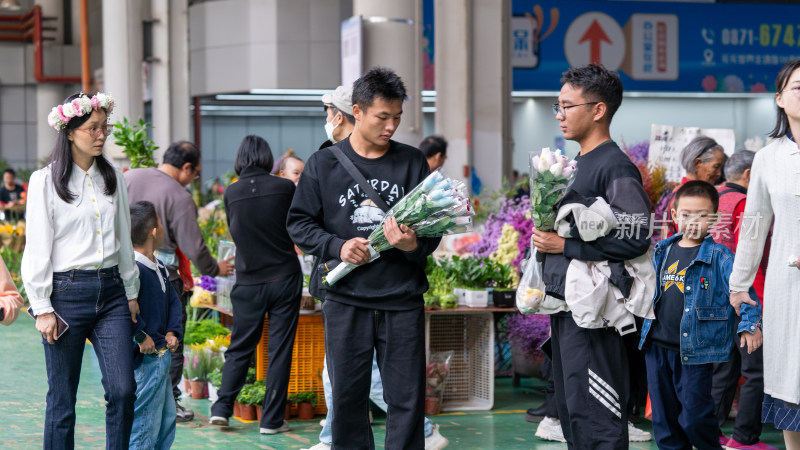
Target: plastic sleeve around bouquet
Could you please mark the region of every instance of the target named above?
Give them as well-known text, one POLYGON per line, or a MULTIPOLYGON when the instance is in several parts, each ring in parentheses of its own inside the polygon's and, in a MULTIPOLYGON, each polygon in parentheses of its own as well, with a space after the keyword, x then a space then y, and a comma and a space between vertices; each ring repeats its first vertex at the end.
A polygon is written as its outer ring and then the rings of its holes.
POLYGON ((522 263, 522 277, 518 286, 516 296, 516 304, 519 311, 523 314, 531 314, 536 313, 541 305, 545 295, 545 286, 543 280, 542 267, 536 258, 537 251, 531 242, 532 251, 529 258, 522 263))
POLYGON ((430 361, 426 367, 426 397, 431 398, 437 398, 441 401, 443 396, 450 370, 450 364, 454 351, 446 351, 444 352, 435 352, 430 355, 430 361))
POLYGON ((530 180, 531 217, 537 229, 544 231, 553 231, 557 214, 555 208, 556 204, 564 197, 567 187, 567 180, 563 179, 559 180, 549 172, 543 173, 537 173, 531 177, 530 180))
POLYGON ((537 229, 543 231, 552 231, 557 217, 556 205, 564 196, 570 180, 574 172, 575 162, 567 162, 565 157, 558 152, 554 155, 550 153, 548 149, 543 149, 541 156, 530 152, 530 189, 531 217, 537 229), (548 160, 557 161, 551 165, 547 162, 548 160))
MULTIPOLYGON (((439 171, 434 171, 422 182, 402 198, 387 212, 373 232, 368 237, 371 256, 370 262, 374 261, 382 251, 393 248, 388 242, 383 231, 383 226, 387 218, 394 217, 398 224, 406 225, 414 231, 417 237, 440 237, 447 234, 464 233, 472 230, 472 219, 473 211, 466 193, 466 187, 462 182, 444 178, 439 171)), ((359 266, 335 260, 331 260, 318 266, 323 279, 323 283, 330 286, 359 266)))

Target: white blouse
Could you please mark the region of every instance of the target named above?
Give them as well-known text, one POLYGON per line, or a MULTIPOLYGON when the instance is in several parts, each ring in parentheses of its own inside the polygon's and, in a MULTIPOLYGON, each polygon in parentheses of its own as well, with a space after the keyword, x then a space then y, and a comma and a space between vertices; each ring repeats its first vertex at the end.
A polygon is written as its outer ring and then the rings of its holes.
POLYGON ((117 187, 112 197, 104 193, 105 183, 95 161, 87 172, 74 163, 68 185, 69 190, 76 195, 72 203, 64 202, 56 193, 50 165, 33 173, 29 181, 26 214, 27 239, 21 265, 21 274, 27 294, 36 315, 54 311, 50 301, 53 273, 74 270, 94 270, 118 266, 127 298, 134 299, 138 297, 139 283, 138 268, 134 261, 134 253, 130 238, 131 226, 126 184, 120 170, 115 167, 117 187))

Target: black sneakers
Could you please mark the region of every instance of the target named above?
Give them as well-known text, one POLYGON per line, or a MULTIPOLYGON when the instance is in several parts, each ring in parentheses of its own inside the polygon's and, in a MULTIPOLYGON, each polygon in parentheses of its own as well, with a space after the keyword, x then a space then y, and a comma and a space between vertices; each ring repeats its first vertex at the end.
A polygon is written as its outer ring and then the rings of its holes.
POLYGON ((543 403, 540 407, 536 408, 532 408, 527 410, 525 416, 525 420, 532 423, 537 423, 541 422, 546 415, 547 407, 546 403, 543 403))
POLYGON ((176 401, 176 422, 179 423, 192 421, 194 417, 194 412, 191 410, 185 408, 176 401))

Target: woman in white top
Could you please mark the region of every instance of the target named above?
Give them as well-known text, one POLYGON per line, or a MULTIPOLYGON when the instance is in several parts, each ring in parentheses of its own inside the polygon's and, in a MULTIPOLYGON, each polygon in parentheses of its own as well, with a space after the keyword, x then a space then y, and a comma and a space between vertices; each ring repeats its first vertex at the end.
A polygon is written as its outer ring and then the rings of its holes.
POLYGON ((92 342, 101 370, 106 403, 106 447, 110 449, 128 448, 133 418, 136 385, 133 377, 131 327, 138 309, 137 299, 139 282, 130 236, 130 214, 123 174, 104 158, 102 151, 109 132, 108 115, 113 108, 113 98, 100 92, 91 98, 83 93, 66 98, 64 104, 54 107, 47 120, 59 133, 48 166, 33 173, 29 182, 27 212, 27 242, 22 261, 21 274, 36 320, 36 327, 43 337, 49 387, 47 400, 43 448, 74 448, 75 402, 86 338, 92 342), (60 319, 69 326, 64 332, 60 319))
POLYGON ((796 138, 800 136, 800 58, 789 62, 781 69, 776 80, 777 125, 769 136, 777 139, 756 153, 751 170, 751 180, 730 282, 731 303, 737 311, 743 302, 755 304, 746 293, 755 279, 771 222, 774 217, 774 229, 763 298, 764 374, 765 394, 762 412, 762 423, 772 423, 783 432, 787 449, 800 449, 800 297, 800 263, 797 256, 800 252, 800 150, 796 138))

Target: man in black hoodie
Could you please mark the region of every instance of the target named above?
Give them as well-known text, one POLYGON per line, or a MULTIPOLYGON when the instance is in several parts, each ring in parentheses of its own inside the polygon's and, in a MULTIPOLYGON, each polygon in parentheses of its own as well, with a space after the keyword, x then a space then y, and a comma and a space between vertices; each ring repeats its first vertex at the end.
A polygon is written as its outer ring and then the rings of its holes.
MULTIPOLYGON (((618 223, 623 224, 633 232, 611 233, 592 242, 585 242, 576 237, 565 239, 554 233, 534 230, 533 244, 543 256, 543 274, 547 295, 563 300, 567 267, 572 259, 584 261, 626 261, 640 256, 648 252, 650 203, 637 168, 610 137, 611 118, 621 104, 623 88, 618 75, 598 65, 591 64, 564 72, 558 103, 552 106, 565 139, 577 141, 581 148, 574 177, 568 190, 587 199, 602 198, 612 207, 618 223)), ((563 434, 572 449, 628 449, 629 432, 642 434, 628 423, 627 402, 629 391, 628 360, 623 340, 614 327, 595 329, 579 328, 568 311, 551 315, 551 330, 556 401, 563 434)), ((648 440, 651 436, 635 436, 636 440, 648 440)))
POLYGON ((331 286, 322 285, 316 267, 311 277, 311 294, 324 300, 326 355, 334 396, 333 448, 370 448, 374 445, 368 417, 368 399, 373 351, 377 353, 390 420, 387 424, 386 448, 423 448, 424 376, 425 363, 423 293, 429 288, 424 271, 428 255, 438 246, 438 239, 417 238, 413 231, 389 218, 383 227, 388 241, 394 248, 380 254, 380 258, 371 263, 366 237, 381 224, 384 213, 341 164, 335 153, 339 151, 349 160, 390 208, 429 174, 427 162, 418 149, 390 140, 399 125, 406 91, 401 79, 389 69, 374 68, 354 83, 352 100, 355 127, 349 138, 313 154, 309 159, 290 208, 287 225, 291 237, 301 250, 316 257, 319 262, 337 259, 361 266, 331 286))

